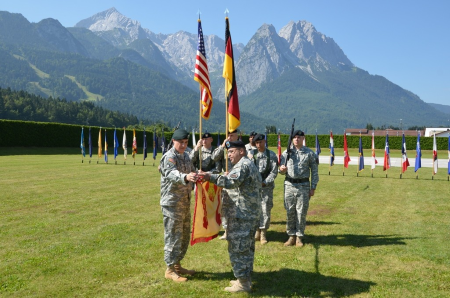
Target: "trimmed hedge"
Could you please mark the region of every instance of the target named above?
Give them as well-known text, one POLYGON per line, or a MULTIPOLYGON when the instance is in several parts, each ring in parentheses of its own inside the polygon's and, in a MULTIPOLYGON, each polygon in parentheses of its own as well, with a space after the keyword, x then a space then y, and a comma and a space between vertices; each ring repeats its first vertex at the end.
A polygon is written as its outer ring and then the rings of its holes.
MULTIPOLYGON (((0 120, 0 147, 79 147, 81 139, 81 128, 84 127, 85 146, 88 147, 88 141, 89 127, 78 125, 55 123, 25 121, 5 120, 0 120)), ((102 145, 104 146, 105 129, 110 150, 112 150, 114 141, 113 138, 114 128, 102 128, 102 145)), ((402 145, 402 136, 389 136, 389 142, 391 150, 400 150, 402 145)), ((433 142, 433 137, 421 137, 421 146, 422 150, 432 150, 433 142)), ((347 136, 348 148, 359 148, 359 136, 347 136)), ((436 138, 438 150, 448 150, 448 138, 444 137, 436 138)), ((409 150, 414 150, 416 146, 417 137, 405 136, 406 146, 409 150)), ((99 127, 90 127, 93 147, 97 148, 99 127)), ((318 135, 319 142, 322 149, 329 148, 329 135, 318 135)), ((384 149, 385 145, 385 136, 375 136, 375 149, 384 149)), ((136 130, 136 135, 138 146, 138 152, 142 152, 143 142, 143 130, 136 130)), ((152 151, 153 145, 153 131, 146 131, 148 151, 152 151)), ((306 145, 315 151, 315 135, 306 135, 306 145)), ((334 148, 343 148, 343 135, 334 135, 334 148)), ((270 133, 267 137, 269 146, 276 147, 278 135, 270 133)), ((371 149, 371 136, 362 136, 363 149, 371 149)), ((133 130, 127 129, 126 134, 128 147, 132 147, 133 130)), ((281 135, 281 145, 285 150, 290 135, 281 135)), ((118 131, 118 139, 121 148, 123 134, 123 130, 121 127, 118 131)), ((169 141, 172 136, 173 132, 164 132, 165 138, 169 141)), ((213 146, 217 145, 217 133, 212 133, 213 139, 213 146)), ((242 140, 248 144, 248 135, 243 135, 242 140)), ((224 140, 226 134, 220 134, 220 141, 224 140)), ((200 135, 196 132, 196 141, 200 135)), ((192 146, 192 141, 189 139, 189 146, 192 146)))

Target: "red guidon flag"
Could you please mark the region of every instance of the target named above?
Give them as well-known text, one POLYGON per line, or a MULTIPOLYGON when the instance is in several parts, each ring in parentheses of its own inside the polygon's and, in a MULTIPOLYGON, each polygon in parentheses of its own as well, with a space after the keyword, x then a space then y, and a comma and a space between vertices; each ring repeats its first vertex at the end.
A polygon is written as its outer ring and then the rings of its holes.
POLYGON ((345 132, 344 133, 344 167, 347 168, 348 168, 348 165, 350 161, 349 152, 348 154, 348 149, 347 140, 345 132))
POLYGON ((226 19, 226 23, 225 46, 225 55, 223 71, 223 77, 225 80, 225 94, 228 104, 228 129, 230 133, 237 129, 240 125, 240 115, 238 99, 238 94, 237 90, 235 73, 234 64, 232 41, 229 29, 229 21, 227 16, 226 19))
POLYGON ((205 119, 209 119, 213 103, 211 91, 209 74, 207 62, 201 23, 200 18, 198 21, 198 45, 196 57, 196 61, 194 73, 194 80, 198 82, 200 86, 201 101, 202 107, 202 117, 205 119))
POLYGON ((195 205, 190 246, 200 242, 207 242, 217 237, 220 230, 221 220, 221 213, 220 215, 221 205, 220 200, 222 188, 215 185, 215 184, 206 181, 204 182, 196 182, 195 199, 195 205))

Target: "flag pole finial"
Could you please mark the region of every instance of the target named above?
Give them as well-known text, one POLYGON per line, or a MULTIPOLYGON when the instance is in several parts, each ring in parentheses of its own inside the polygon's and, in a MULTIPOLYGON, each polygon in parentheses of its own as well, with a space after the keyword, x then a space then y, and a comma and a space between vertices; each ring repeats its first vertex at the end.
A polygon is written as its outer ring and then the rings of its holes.
POLYGON ((227 7, 225 11, 226 12, 224 12, 226 16, 227 19, 228 17, 228 15, 229 11, 227 7))
POLYGON ((199 9, 197 13, 198 14, 198 18, 200 21, 201 17, 201 12, 199 9))

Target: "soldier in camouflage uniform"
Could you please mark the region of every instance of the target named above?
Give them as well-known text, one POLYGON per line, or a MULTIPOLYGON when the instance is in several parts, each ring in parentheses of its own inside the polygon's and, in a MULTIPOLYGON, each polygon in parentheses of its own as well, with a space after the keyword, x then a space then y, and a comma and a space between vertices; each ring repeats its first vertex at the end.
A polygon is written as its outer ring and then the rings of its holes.
POLYGON ((315 153, 307 147, 303 146, 304 134, 300 129, 294 132, 292 142, 294 146, 290 150, 289 154, 287 150, 282 153, 280 164, 279 173, 286 176, 284 184, 284 198, 285 208, 287 212, 287 233, 290 237, 284 245, 289 246, 295 245, 301 248, 304 244, 303 241, 306 222, 306 217, 309 205, 310 197, 314 195, 319 179, 318 170, 315 153), (308 180, 311 174, 311 182, 308 180), (285 165, 286 159, 288 163, 285 165))
POLYGON ((257 134, 257 132, 253 131, 249 133, 249 143, 245 145, 245 147, 247 151, 247 153, 249 153, 253 150, 254 150, 258 149, 256 147, 254 138, 257 134))
POLYGON ((277 156, 274 152, 267 149, 265 145, 265 136, 261 134, 256 134, 253 139, 258 150, 253 150, 250 154, 261 175, 262 179, 261 206, 261 214, 259 222, 259 227, 256 232, 255 236, 255 240, 260 240, 261 244, 266 244, 267 242, 266 232, 270 225, 271 211, 273 207, 273 191, 275 187, 274 182, 278 173, 278 160, 277 156))
POLYGON ((176 282, 183 282, 188 279, 179 275, 193 275, 195 271, 182 268, 180 262, 184 257, 188 247, 190 235, 190 200, 193 183, 197 181, 197 175, 188 154, 185 152, 188 142, 189 133, 183 129, 177 129, 173 135, 173 147, 162 156, 160 164, 161 182, 161 198, 160 203, 163 216, 164 230, 164 259, 167 265, 167 269, 165 273, 165 278, 170 279, 176 282))
MULTIPOLYGON (((213 160, 217 162, 221 162, 222 167, 223 171, 227 171, 226 166, 226 161, 224 157, 224 150, 227 141, 233 142, 238 140, 239 135, 238 134, 238 129, 228 133, 228 138, 223 141, 222 145, 215 149, 212 155, 213 160)), ((222 219, 222 225, 225 231, 225 232, 219 239, 223 240, 227 240, 227 211, 232 204, 232 202, 228 194, 226 189, 223 189, 221 193, 222 205, 222 213, 221 211, 222 216, 221 221, 222 219)), ((231 171, 233 166, 230 160, 228 158, 228 172, 231 171)))
POLYGON ((195 168, 198 169, 200 165, 199 158, 200 147, 201 149, 201 156, 202 160, 201 165, 201 170, 206 172, 217 173, 221 173, 221 161, 214 161, 212 157, 215 148, 212 144, 213 139, 210 133, 205 132, 202 137, 198 142, 194 149, 189 154, 192 162, 195 168))
POLYGON ((260 214, 260 193, 262 181, 257 168, 251 160, 246 157, 245 144, 241 141, 227 142, 228 157, 233 164, 233 168, 228 175, 211 174, 203 172, 199 172, 199 177, 226 189, 232 202, 228 213, 228 225, 227 229, 228 251, 234 274, 237 279, 229 283, 233 286, 225 288, 226 291, 233 292, 251 292, 251 274, 253 270, 255 247, 255 241, 254 237, 260 214))

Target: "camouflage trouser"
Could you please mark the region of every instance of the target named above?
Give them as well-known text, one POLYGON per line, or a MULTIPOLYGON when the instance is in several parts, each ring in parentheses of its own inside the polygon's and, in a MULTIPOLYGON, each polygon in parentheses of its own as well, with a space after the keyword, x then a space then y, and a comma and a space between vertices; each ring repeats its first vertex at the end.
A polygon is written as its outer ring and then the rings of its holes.
POLYGON ((221 195, 222 203, 222 209, 221 213, 222 217, 221 217, 223 229, 227 229, 227 218, 230 216, 227 213, 232 207, 234 203, 233 202, 229 196, 228 191, 227 193, 226 189, 222 189, 221 195))
POLYGON ((309 205, 310 195, 309 196, 310 188, 309 183, 297 183, 293 184, 286 181, 284 185, 284 200, 285 208, 287 212, 287 234, 290 236, 295 236, 303 237, 305 229, 306 223, 306 217, 309 205))
POLYGON ((255 241, 254 236, 257 228, 258 220, 256 219, 251 220, 236 218, 228 218, 228 227, 227 231, 228 249, 230 260, 235 277, 246 279, 250 278, 253 271, 254 256, 255 250, 255 241))
POLYGON ((190 206, 185 204, 180 204, 176 206, 163 206, 161 207, 163 215, 164 231, 164 259, 168 267, 169 266, 175 264, 183 259, 186 253, 190 239, 190 222, 191 218, 190 213, 190 206))
POLYGON ((274 187, 263 187, 261 193, 261 213, 259 223, 259 228, 262 229, 267 229, 270 227, 271 211, 272 207, 273 209, 273 193, 274 187))

